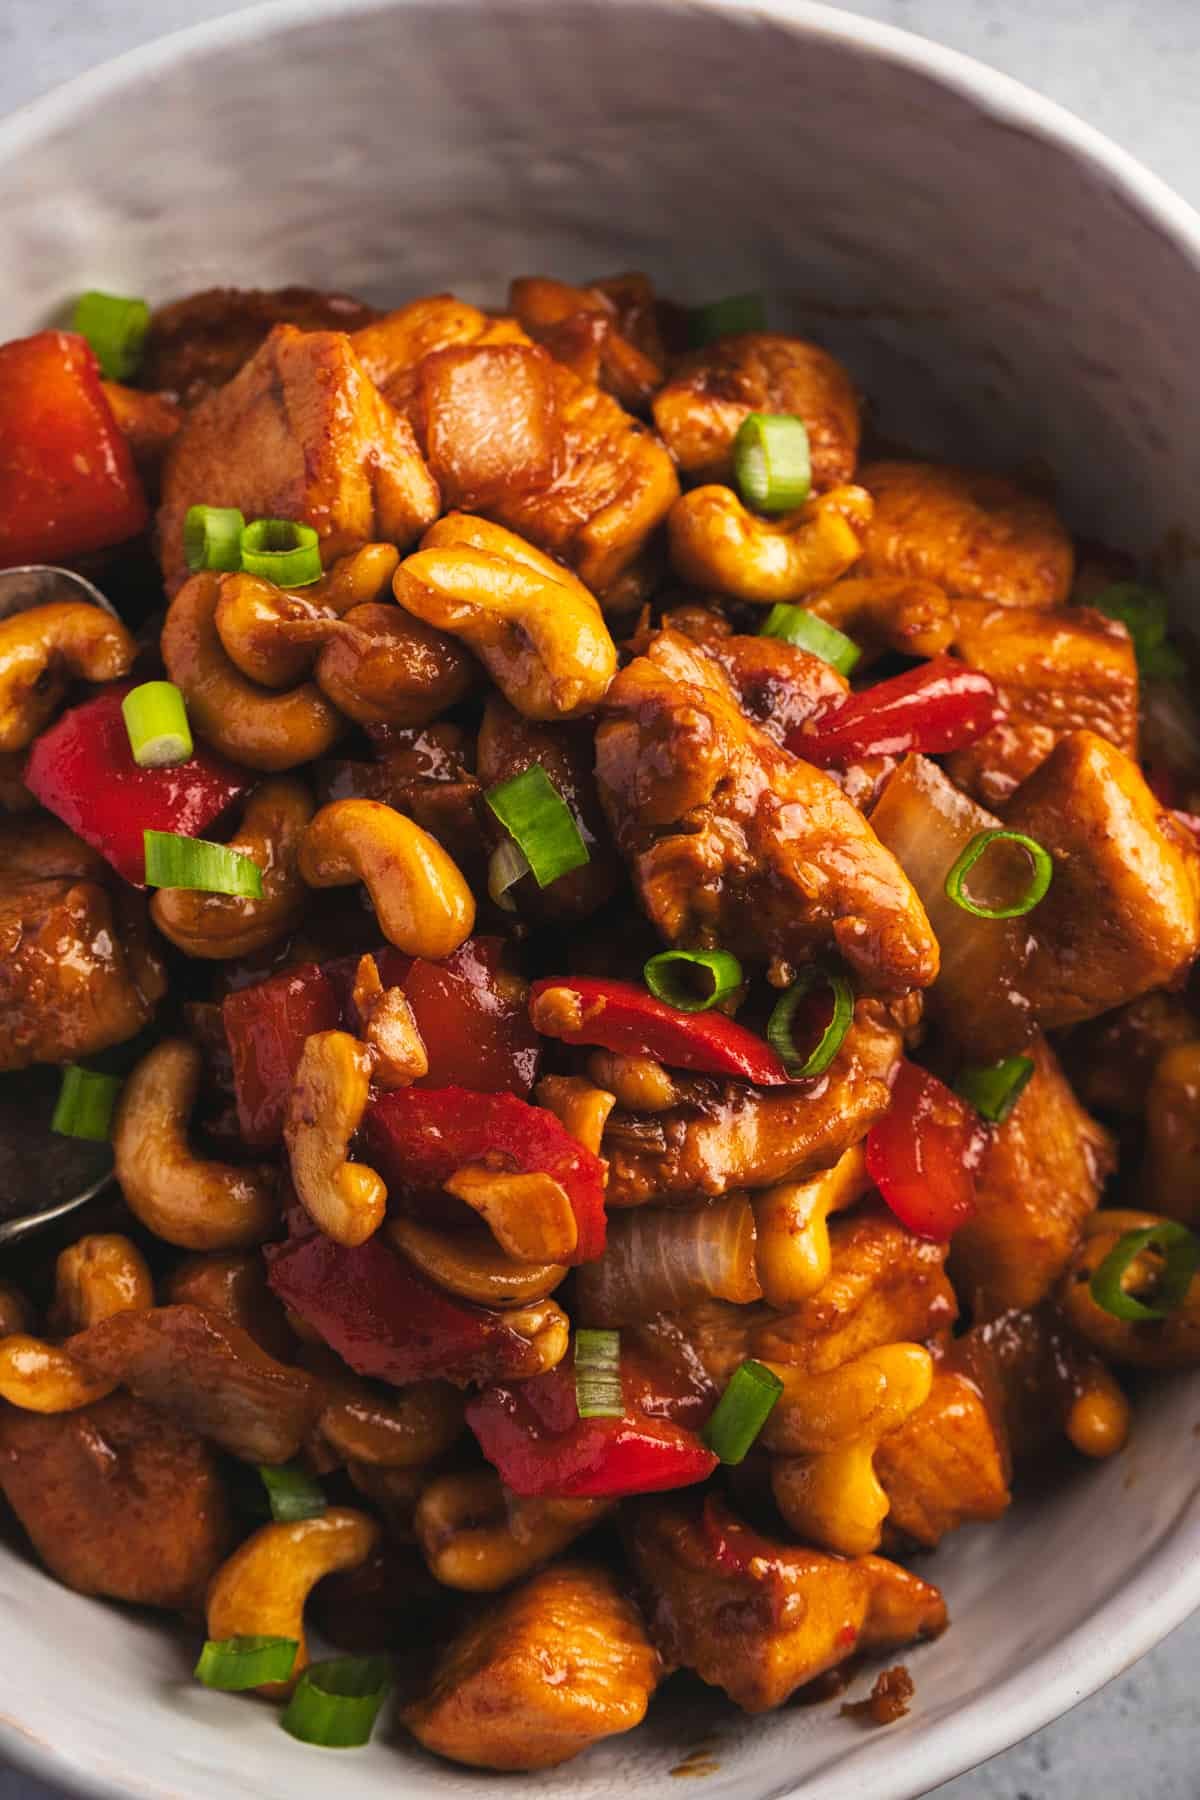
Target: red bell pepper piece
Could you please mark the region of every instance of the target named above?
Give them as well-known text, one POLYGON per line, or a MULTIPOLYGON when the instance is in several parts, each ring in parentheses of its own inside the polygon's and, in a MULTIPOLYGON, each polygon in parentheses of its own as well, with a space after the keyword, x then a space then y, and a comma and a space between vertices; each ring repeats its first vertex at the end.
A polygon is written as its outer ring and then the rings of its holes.
POLYGON ((33 743, 24 770, 24 783, 40 802, 105 857, 131 885, 144 886, 144 830, 148 828, 188 836, 200 836, 251 784, 254 777, 202 747, 180 766, 142 769, 134 761, 120 705, 131 684, 125 682, 66 712, 33 743))
POLYGON ((510 1490, 522 1496, 613 1498, 678 1488, 705 1480, 717 1467, 717 1458, 692 1431, 665 1418, 646 1414, 627 1394, 624 1417, 579 1418, 573 1368, 569 1360, 550 1371, 525 1382, 491 1386, 468 1403, 465 1416, 484 1453, 510 1490))
POLYGON ((789 734, 785 742, 789 750, 818 767, 841 766, 874 755, 900 755, 914 750, 937 755, 970 745, 1006 717, 995 684, 987 675, 947 655, 851 695, 789 734))
POLYGON ((720 1012, 688 1013, 664 1003, 636 984, 602 978, 565 976, 542 979, 533 984, 530 997, 530 1014, 539 1032, 575 1045, 596 1045, 622 1055, 649 1056, 669 1067, 738 1078, 764 1085, 782 1085, 790 1080, 782 1061, 764 1040, 720 1012), (553 990, 553 1001, 542 999, 553 990))
POLYGON ((301 1318, 357 1373, 399 1386, 436 1377, 458 1383, 494 1381, 526 1375, 538 1364, 529 1342, 498 1313, 460 1301, 425 1280, 409 1262, 376 1237, 355 1248, 344 1247, 317 1231, 264 1249, 269 1285, 278 1298, 301 1318))
POLYGON ((273 1147, 281 1140, 287 1101, 307 1036, 340 1027, 341 1010, 335 985, 318 965, 311 963, 294 967, 228 995, 223 1002, 223 1020, 231 1056, 239 1122, 245 1144, 258 1150, 273 1147))
POLYGON ((889 1207, 909 1230, 926 1239, 946 1240, 974 1211, 975 1175, 986 1140, 986 1132, 974 1110, 927 1070, 907 1060, 901 1062, 892 1090, 890 1109, 872 1128, 866 1140, 866 1169, 889 1207))
POLYGON ((605 1247, 604 1164, 563 1128, 555 1115, 509 1094, 483 1094, 457 1086, 423 1091, 413 1087, 381 1095, 369 1108, 362 1125, 367 1157, 385 1179, 391 1199, 406 1195, 419 1200, 442 1187, 462 1166, 482 1163, 511 1172, 548 1174, 562 1185, 571 1203, 577 1226, 577 1245, 569 1261, 573 1265, 600 1257, 605 1247))
POLYGON ((63 561, 122 542, 142 532, 150 515, 128 442, 121 433, 102 389, 98 361, 85 339, 75 334, 50 330, 0 346, 0 566, 63 561))

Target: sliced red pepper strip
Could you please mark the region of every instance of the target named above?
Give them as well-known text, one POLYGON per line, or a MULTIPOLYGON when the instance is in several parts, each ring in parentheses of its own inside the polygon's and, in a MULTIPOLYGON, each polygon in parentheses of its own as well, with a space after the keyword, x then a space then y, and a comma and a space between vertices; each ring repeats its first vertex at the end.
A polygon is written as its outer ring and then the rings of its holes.
POLYGON ((530 1015, 538 1031, 571 1044, 600 1046, 618 1054, 651 1057, 669 1067, 743 1079, 762 1085, 782 1085, 790 1079, 782 1062, 771 1047, 747 1028, 717 1012, 687 1013, 664 1003, 633 983, 592 977, 563 976, 539 980, 530 989, 530 1015))
POLYGON ((254 1149, 271 1148, 281 1140, 287 1101, 308 1035, 337 1028, 341 1022, 341 1009, 335 985, 317 964, 309 963, 289 969, 228 995, 223 1002, 223 1019, 231 1056, 239 1122, 244 1143, 254 1149))
POLYGON ((889 1207, 908 1229, 925 1239, 946 1240, 974 1211, 975 1175, 987 1139, 984 1127, 971 1107, 928 1071, 907 1060, 901 1062, 892 1090, 890 1109, 872 1128, 866 1140, 866 1169, 889 1207))
POLYGON ((120 703, 132 684, 123 682, 64 714, 30 747, 23 780, 38 800, 108 860, 131 885, 144 886, 144 829, 198 837, 251 785, 254 777, 202 747, 186 762, 172 767, 140 768, 134 761, 120 703))
POLYGON ((310 1326, 355 1372, 399 1386, 437 1377, 461 1384, 525 1377, 538 1367, 537 1355, 527 1340, 498 1313, 460 1301, 427 1282, 408 1262, 376 1237, 355 1248, 346 1248, 318 1232, 264 1248, 269 1285, 278 1298, 310 1326))
POLYGON ((73 333, 50 330, 0 346, 0 567, 36 562, 58 562, 125 541, 144 530, 150 515, 128 442, 120 432, 102 388, 98 361, 85 339, 73 333))
POLYGON ((898 755, 913 751, 939 755, 974 743, 1006 716, 995 683, 985 674, 952 657, 943 656, 851 695, 789 734, 785 747, 817 767, 842 766, 872 755, 898 755))
POLYGON ((491 1386, 467 1404, 466 1418, 486 1457, 498 1471, 507 1487, 521 1496, 614 1498, 684 1487, 706 1479, 717 1466, 717 1459, 695 1433, 665 1418, 645 1414, 627 1395, 624 1418, 579 1418, 573 1368, 569 1361, 527 1382, 491 1386))
POLYGON ((509 1094, 481 1094, 459 1086, 426 1091, 413 1087, 382 1095, 370 1105, 362 1126, 367 1158, 383 1177, 392 1201, 405 1195, 419 1199, 438 1189, 465 1165, 487 1163, 503 1171, 547 1174, 560 1183, 571 1203, 579 1236, 571 1265, 589 1261, 602 1254, 605 1247, 604 1164, 567 1132, 555 1115, 509 1094))

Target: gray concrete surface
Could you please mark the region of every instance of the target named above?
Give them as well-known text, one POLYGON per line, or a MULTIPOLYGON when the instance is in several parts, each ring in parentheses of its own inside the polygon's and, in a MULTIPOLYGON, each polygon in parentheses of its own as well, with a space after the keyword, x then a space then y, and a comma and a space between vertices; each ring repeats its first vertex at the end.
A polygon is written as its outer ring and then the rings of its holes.
MULTIPOLYGON (((1197 91, 1200 87, 1200 4, 1195 0, 858 0, 847 9, 918 32, 968 52, 1035 86, 1099 126, 1200 206, 1200 157, 1197 153, 1197 91)), ((1119 1680, 1055 1724, 981 1768, 941 1787, 927 1800, 1130 1800, 1197 1800, 1200 1790, 1197 1687, 1200 1683, 1200 1618, 1199 1614, 1119 1680)), ((0 0, 0 115, 93 64, 152 37, 239 8, 227 0, 69 0, 0 0)), ((0 1800, 63 1800, 52 1789, 0 1765, 0 1800)))

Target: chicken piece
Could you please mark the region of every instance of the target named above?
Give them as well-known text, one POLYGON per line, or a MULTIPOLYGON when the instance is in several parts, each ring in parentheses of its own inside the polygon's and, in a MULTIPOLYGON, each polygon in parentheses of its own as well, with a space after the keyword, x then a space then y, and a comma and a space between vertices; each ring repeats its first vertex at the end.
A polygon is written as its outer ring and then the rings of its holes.
POLYGON ((1200 856, 1189 832, 1160 807, 1137 767, 1123 752, 1090 731, 1067 736, 1015 793, 1005 815, 1006 826, 1035 838, 1054 856, 1054 877, 1048 893, 1028 919, 1033 945, 1021 982, 1041 1026, 1048 1030, 1093 1017, 1172 980, 1189 966, 1200 947, 1200 856))
POLYGON ((1073 607, 1048 613, 1032 608, 991 605, 984 601, 961 600, 956 604, 957 628, 952 648, 964 661, 992 677, 1008 717, 973 744, 948 756, 946 768, 954 780, 990 807, 1002 806, 1022 780, 1037 768, 1061 738, 1079 729, 1090 729, 1133 758, 1137 754, 1138 674, 1131 640, 1123 625, 1087 608, 1073 607))
POLYGON ((786 736, 825 708, 838 704, 849 692, 849 682, 821 657, 777 638, 734 633, 722 614, 688 604, 663 614, 663 627, 683 635, 721 667, 732 686, 742 711, 777 744, 782 744, 786 736))
POLYGON ((668 944, 706 945, 800 964, 834 947, 868 986, 888 992, 929 985, 937 974, 938 949, 924 909, 899 865, 830 777, 783 750, 741 713, 729 682, 714 661, 677 633, 666 631, 616 677, 603 704, 607 716, 596 734, 596 766, 600 795, 618 846, 629 860, 644 909, 668 944))
POLYGON ((654 400, 652 410, 656 427, 681 470, 699 482, 729 483, 733 477, 732 447, 737 431, 748 413, 789 414, 802 419, 809 437, 813 485, 818 491, 848 483, 854 476, 860 434, 859 401, 847 372, 828 352, 799 338, 762 331, 726 336, 683 357, 654 400))
POLYGON ((372 385, 344 334, 303 331, 279 324, 234 378, 195 406, 167 452, 158 528, 164 579, 171 593, 188 577, 182 536, 186 512, 193 503, 240 508, 247 518, 280 517, 310 524, 318 531, 325 565, 368 543, 384 541, 405 549, 439 515, 439 490, 422 459, 411 428, 372 385))
POLYGON ((875 498, 874 514, 867 528, 864 554, 857 575, 901 575, 931 579, 953 596, 978 597, 1001 606, 1047 608, 1064 604, 1071 590, 1074 561, 1071 539, 1049 503, 999 476, 926 463, 895 460, 863 465, 857 479, 875 498))
POLYGON ((0 888, 0 1071, 20 1069, 39 1062, 72 1062, 133 1037, 149 1021, 166 985, 161 965, 139 940, 134 904, 119 912, 106 890, 94 880, 63 878, 22 881, 0 888))
POLYGON ((1200 1036, 1167 1050, 1157 1063, 1147 1094, 1146 1109, 1147 1143, 1141 1190, 1157 1210, 1194 1228, 1200 1223, 1200 1036))
POLYGON ((317 765, 319 804, 346 798, 377 799, 412 818, 441 843, 476 888, 485 881, 485 846, 480 815, 481 789, 471 767, 470 746, 460 726, 437 722, 422 728, 391 728, 386 731, 385 745, 377 762, 331 759, 317 765))
POLYGON ((195 293, 157 310, 153 315, 140 371, 141 384, 188 408, 232 378, 259 347, 274 325, 286 323, 307 331, 354 331, 376 316, 373 309, 346 295, 291 287, 272 291, 219 288, 195 293))
POLYGON ((976 1176, 974 1211, 951 1239, 951 1273, 957 1289, 968 1298, 973 1316, 979 1322, 1014 1308, 1030 1308, 1046 1297, 1070 1262, 1087 1219, 1099 1203, 1101 1189, 1117 1160, 1111 1136, 1081 1107, 1048 1042, 1040 1035, 1029 1048, 1035 1071, 1007 1119, 990 1132, 976 1176))
POLYGON ((602 1738, 627 1731, 640 1724, 663 1669, 636 1611, 607 1571, 581 1563, 563 1562, 542 1571, 487 1610, 456 1637, 436 1661, 428 1693, 404 1710, 403 1722, 425 1748, 467 1766, 507 1771, 528 1771, 560 1765, 602 1738))
POLYGON ((931 581, 903 576, 862 576, 856 573, 845 576, 806 601, 806 609, 853 640, 868 663, 886 652, 931 658, 947 650, 955 631, 955 608, 942 587, 931 581))
POLYGON ((858 1651, 881 1651, 940 1634, 948 1620, 939 1590, 877 1555, 847 1559, 765 1538, 742 1523, 712 1495, 702 1504, 672 1499, 635 1502, 625 1540, 645 1599, 649 1629, 667 1664, 690 1667, 705 1683, 721 1688, 743 1710, 755 1714, 783 1704, 796 1689, 858 1651))
POLYGON ((884 1542, 908 1543, 933 1548, 946 1534, 964 1524, 998 1518, 1010 1503, 1010 1456, 995 1365, 975 1340, 959 1339, 936 1367, 930 1398, 898 1428, 881 1439, 875 1452, 874 1469, 890 1503, 884 1542))
POLYGON ((1060 1051, 1069 1079, 1081 1102, 1090 1109, 1131 1119, 1141 1118, 1146 1106, 1147 1093, 1160 1058, 1169 1050, 1200 1037, 1200 1019, 1181 995, 1156 990, 1074 1029, 1060 1043, 1060 1051))
POLYGON ((664 378, 665 357, 653 318, 655 300, 645 277, 616 278, 626 285, 611 292, 599 285, 579 287, 545 277, 520 278, 510 285, 509 307, 524 329, 581 380, 603 388, 631 412, 644 413, 664 378), (642 346, 624 333, 627 321, 630 331, 644 338, 642 346), (628 284, 643 283, 640 306, 635 288, 628 284))
POLYGON ((407 412, 446 507, 481 511, 502 506, 512 497, 550 486, 562 461, 562 432, 553 364, 546 351, 536 346, 507 344, 451 346, 428 354, 417 366, 415 392, 407 412))
POLYGON ((602 1139, 602 1154, 609 1162, 607 1202, 612 1207, 688 1203, 743 1188, 755 1189, 807 1178, 831 1166, 888 1110, 891 1080, 902 1053, 902 1030, 883 1002, 859 998, 851 1025, 827 1073, 810 1081, 772 1088, 698 1078, 676 1078, 676 1104, 652 1113, 612 1111, 602 1139))
POLYGON ((275 1361, 247 1333, 229 1319, 191 1305, 179 1304, 117 1314, 66 1340, 71 1355, 89 1371, 120 1383, 149 1405, 237 1456, 255 1463, 283 1463, 294 1457, 313 1429, 324 1402, 318 1384, 306 1373, 275 1361))
POLYGON ((43 1563, 57 1580, 80 1592, 148 1606, 199 1612, 208 1583, 230 1548, 233 1531, 215 1454, 197 1438, 127 1394, 119 1393, 74 1412, 44 1415, 5 1406, 0 1409, 0 1488, 43 1563))
POLYGON ((482 310, 451 295, 441 294, 422 298, 386 314, 352 333, 352 346, 368 377, 400 411, 409 408, 416 391, 418 366, 426 355, 452 347, 509 344, 530 345, 531 339, 514 319, 491 317, 482 310))

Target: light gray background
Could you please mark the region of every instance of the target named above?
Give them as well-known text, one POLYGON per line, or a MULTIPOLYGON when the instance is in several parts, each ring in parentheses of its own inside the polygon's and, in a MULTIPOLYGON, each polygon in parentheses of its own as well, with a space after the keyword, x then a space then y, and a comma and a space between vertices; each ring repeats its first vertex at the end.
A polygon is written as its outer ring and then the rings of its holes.
MULTIPOLYGON (((991 63, 1063 102, 1139 156, 1195 204, 1200 205, 1200 103, 1200 0, 859 0, 847 9, 931 36, 991 63)), ((935 1792, 938 1800, 1112 1800, 1197 1800, 1200 1787, 1197 1728, 1200 1626, 1199 1614, 1109 1688, 1024 1744, 935 1792)), ((227 0, 71 0, 0 0, 0 115, 69 76, 159 34, 237 9, 227 0)), ((0 1765, 0 1800, 61 1800, 52 1790, 0 1765)))

